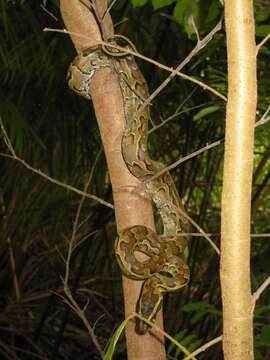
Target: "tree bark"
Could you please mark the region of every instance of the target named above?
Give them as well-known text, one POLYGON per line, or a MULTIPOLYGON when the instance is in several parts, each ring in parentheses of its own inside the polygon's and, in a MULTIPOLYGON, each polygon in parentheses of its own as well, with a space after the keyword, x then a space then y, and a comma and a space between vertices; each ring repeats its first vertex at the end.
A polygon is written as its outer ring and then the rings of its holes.
MULTIPOLYGON (((107 68, 96 71, 91 84, 91 94, 105 152, 113 191, 117 229, 120 230, 135 225, 144 225, 154 229, 154 222, 151 201, 141 190, 140 182, 130 174, 123 160, 121 150, 121 139, 125 123, 122 97, 117 76, 113 70, 107 68)), ((86 0, 61 0, 60 3, 62 16, 68 31, 82 34, 82 36, 70 35, 77 51, 94 46, 101 40, 100 30, 95 18, 90 10, 90 3, 86 0)), ((153 330, 142 337, 135 332, 134 322, 127 323, 126 332, 128 359, 133 360, 143 359, 148 360, 154 360, 165 359, 164 340, 160 334, 153 330)), ((123 283, 125 310, 126 318, 135 311, 136 304, 140 292, 141 282, 123 277, 123 283)), ((113 34, 111 18, 107 15, 104 20, 103 25, 108 37, 113 34)), ((100 0, 96 2, 101 18, 106 8, 106 1, 100 0)), ((157 319, 157 325, 163 329, 161 311, 157 319)))
POLYGON ((256 110, 257 91, 256 86, 256 58, 255 29, 253 11, 253 4, 251 0, 225 0, 225 21, 227 38, 228 60, 228 83, 229 81, 226 121, 224 172, 222 200, 221 229, 221 279, 223 310, 223 347, 225 360, 246 360, 253 359, 252 305, 250 282, 250 222, 254 135, 254 125, 256 110))

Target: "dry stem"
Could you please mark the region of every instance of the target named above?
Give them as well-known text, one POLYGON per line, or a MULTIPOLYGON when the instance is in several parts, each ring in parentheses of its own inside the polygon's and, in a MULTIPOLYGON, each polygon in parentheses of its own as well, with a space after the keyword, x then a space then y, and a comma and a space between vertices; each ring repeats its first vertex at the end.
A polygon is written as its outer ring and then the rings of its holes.
POLYGON ((4 136, 4 141, 7 147, 11 154, 12 155, 0 153, 0 156, 10 158, 18 162, 24 166, 26 168, 36 174, 44 178, 48 181, 61 187, 65 188, 78 194, 79 195, 89 198, 103 205, 113 209, 114 207, 113 205, 98 197, 94 195, 87 193, 72 186, 62 182, 56 179, 51 177, 42 171, 33 167, 24 160, 17 155, 9 137, 5 129, 1 120, 0 121, 1 129, 4 136))
MULTIPOLYGON (((183 73, 160 63, 156 61, 137 52, 124 48, 123 47, 102 41, 98 41, 100 42, 97 44, 102 44, 107 46, 113 48, 129 53, 136 57, 140 58, 162 69, 175 74, 174 76, 178 76, 186 80, 188 80, 200 86, 205 90, 207 90, 215 95, 225 101, 227 100, 225 96, 213 88, 203 82, 183 73)), ((58 32, 62 33, 76 36, 80 37, 84 39, 89 39, 88 37, 76 32, 66 31, 68 30, 62 29, 58 29, 44 28, 43 31, 48 32, 58 32)), ((148 99, 145 100, 150 103, 152 101, 148 99)))
MULTIPOLYGON (((75 247, 76 233, 79 226, 79 220, 84 201, 85 201, 86 197, 87 196, 83 195, 80 201, 76 214, 73 226, 71 238, 69 244, 66 262, 66 269, 64 279, 64 292, 67 298, 67 299, 60 295, 64 300, 77 314, 83 322, 87 329, 90 337, 96 348, 101 356, 102 358, 104 354, 95 334, 94 331, 89 322, 85 314, 88 303, 82 309, 76 301, 70 289, 69 285, 70 263, 73 251, 75 247)), ((93 165, 88 179, 85 185, 84 189, 84 193, 86 193, 92 179, 101 151, 100 151, 93 165)))
POLYGON ((259 287, 253 294, 253 303, 252 312, 253 312, 257 301, 260 297, 263 292, 270 284, 270 275, 259 287))
POLYGON ((221 341, 223 337, 221 336, 218 337, 206 343, 197 349, 187 357, 184 358, 184 360, 189 360, 193 358, 190 356, 194 356, 199 354, 205 351, 210 347, 221 341))
POLYGON ((264 37, 262 41, 258 44, 256 48, 257 52, 257 56, 258 55, 258 51, 259 53, 261 47, 270 39, 270 32, 268 35, 264 37))

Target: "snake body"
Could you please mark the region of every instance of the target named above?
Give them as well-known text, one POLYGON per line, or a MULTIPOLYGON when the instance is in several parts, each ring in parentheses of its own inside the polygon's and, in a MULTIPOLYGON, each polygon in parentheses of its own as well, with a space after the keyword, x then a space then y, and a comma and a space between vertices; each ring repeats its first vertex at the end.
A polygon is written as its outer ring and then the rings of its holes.
MULTIPOLYGON (((124 274, 130 278, 144 281, 139 299, 137 303, 137 312, 147 320, 154 322, 157 314, 161 306, 164 292, 174 291, 183 287, 189 282, 189 268, 181 258, 187 245, 187 238, 180 233, 188 232, 188 224, 183 214, 184 209, 173 181, 168 172, 154 179, 151 177, 165 167, 160 163, 152 160, 149 156, 147 149, 149 110, 148 106, 141 109, 142 105, 149 95, 148 86, 132 55, 110 47, 99 46, 90 49, 78 55, 70 66, 68 75, 70 88, 83 97, 90 99, 90 83, 95 72, 101 68, 108 67, 114 68, 117 72, 123 98, 126 124, 122 139, 122 152, 123 158, 130 172, 136 177, 141 180, 146 190, 150 195, 161 217, 163 224, 163 235, 157 235, 149 228, 139 225, 121 230, 115 244, 115 251, 118 262, 124 274), (148 258, 142 262, 136 256, 137 252, 145 254, 148 258)), ((149 327, 144 321, 138 321, 137 331, 142 334, 146 333, 149 327)), ((125 40, 124 48, 134 50, 134 46, 130 42, 125 40)), ((111 44, 119 44, 118 37, 122 46, 122 37, 119 36, 111 40, 111 44)))

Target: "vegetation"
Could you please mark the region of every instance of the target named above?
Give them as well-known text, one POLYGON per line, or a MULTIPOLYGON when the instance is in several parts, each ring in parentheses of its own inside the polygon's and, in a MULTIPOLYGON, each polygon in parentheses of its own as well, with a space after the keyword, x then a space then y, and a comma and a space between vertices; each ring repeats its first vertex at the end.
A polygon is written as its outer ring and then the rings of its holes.
MULTIPOLYGON (((110 181, 94 112, 89 103, 70 92, 65 82, 67 67, 76 54, 67 35, 55 32, 43 32, 44 27, 63 29, 58 0, 40 0, 16 1, 0 0, 1 10, 0 71, 1 85, 0 96, 1 143, 0 199, 1 203, 0 244, 0 358, 5 359, 99 359, 97 348, 89 339, 88 330, 66 297, 66 284, 78 305, 85 309, 85 316, 94 330, 97 344, 107 351, 114 332, 124 319, 121 276, 113 251, 116 229, 113 209, 108 205, 113 203, 110 181), (89 182, 87 192, 107 201, 107 205, 91 198, 81 201, 81 195, 74 188, 83 191, 89 182), (77 242, 69 262, 69 241, 77 242)), ((153 101, 151 111, 153 125, 150 138, 150 150, 153 158, 161 160, 168 165, 220 139, 219 144, 182 163, 172 171, 179 192, 184 200, 189 215, 211 238, 220 248, 220 213, 222 184, 224 123, 226 102, 193 82, 177 77, 153 101)), ((132 40, 140 53, 170 67, 176 67, 196 45, 197 39, 192 17, 201 39, 223 18, 223 7, 219 1, 173 0, 117 0, 111 10, 116 33, 124 34, 132 40)), ((165 330, 191 352, 203 344, 222 334, 221 297, 219 279, 219 258, 208 242, 194 229, 187 256, 191 271, 191 281, 184 290, 174 294, 166 295, 164 307, 165 330)), ((265 114, 255 133, 255 161, 252 204, 252 290, 256 290, 269 275, 268 259, 270 255, 269 239, 270 227, 269 221, 270 135, 267 110, 270 100, 269 63, 270 43, 266 42, 260 49, 258 57, 258 121, 265 114)), ((184 68, 185 73, 204 82, 226 96, 227 90, 227 65, 224 27, 184 68)), ((254 327, 255 360, 270 358, 269 289, 261 294, 255 310, 254 327)), ((270 32, 270 6, 268 0, 256 0, 255 5, 257 44, 270 32)), ((138 60, 152 93, 168 75, 165 71, 147 62, 138 60)), ((221 359, 222 350, 220 342, 199 355, 198 359, 221 359)), ((167 359, 183 359, 182 351, 169 340, 166 345, 167 359)), ((114 350, 116 359, 126 359, 124 338, 120 338, 114 350)))

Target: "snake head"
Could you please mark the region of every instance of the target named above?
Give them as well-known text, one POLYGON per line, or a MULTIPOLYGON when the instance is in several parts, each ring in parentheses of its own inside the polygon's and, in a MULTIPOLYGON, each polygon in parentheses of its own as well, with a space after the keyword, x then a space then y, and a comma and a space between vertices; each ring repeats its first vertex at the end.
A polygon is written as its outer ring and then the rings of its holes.
POLYGON ((68 86, 76 93, 81 96, 89 100, 91 99, 90 92, 90 84, 91 76, 87 74, 87 75, 79 68, 80 64, 81 58, 77 56, 74 61, 73 61, 69 67, 67 75, 68 86))
POLYGON ((140 319, 138 319, 138 322, 137 320, 135 330, 137 334, 141 335, 145 335, 149 329, 150 328, 149 324, 148 324, 140 319))

